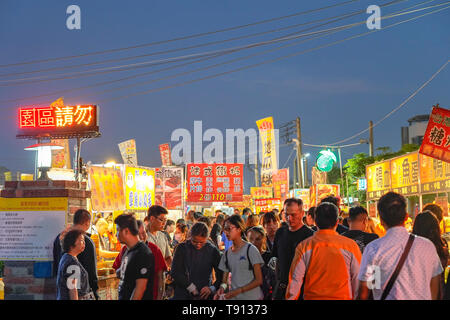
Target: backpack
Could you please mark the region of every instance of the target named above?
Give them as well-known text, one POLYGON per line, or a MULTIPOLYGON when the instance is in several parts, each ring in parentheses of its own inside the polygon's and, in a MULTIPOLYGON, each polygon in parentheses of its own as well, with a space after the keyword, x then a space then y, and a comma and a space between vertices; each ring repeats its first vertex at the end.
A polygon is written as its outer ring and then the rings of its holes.
MULTIPOLYGON (((262 285, 260 287, 262 291, 264 296, 264 300, 267 300, 268 298, 271 294, 272 289, 269 281, 266 280, 270 279, 269 271, 270 273, 270 271, 268 267, 264 264, 261 268, 263 281, 262 285)), ((250 260, 249 253, 249 251, 251 244, 248 244, 246 253, 247 255, 247 259, 249 263, 248 269, 253 271, 253 266, 250 260)), ((227 270, 231 270, 229 266, 228 259, 228 250, 226 250, 225 253, 225 263, 227 270)))

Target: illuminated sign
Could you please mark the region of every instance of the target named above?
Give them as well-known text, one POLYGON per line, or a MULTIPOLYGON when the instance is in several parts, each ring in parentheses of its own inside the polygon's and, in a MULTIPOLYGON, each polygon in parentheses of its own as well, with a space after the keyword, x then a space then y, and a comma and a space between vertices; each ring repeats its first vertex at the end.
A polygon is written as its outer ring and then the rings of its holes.
POLYGON ((337 159, 333 152, 329 150, 324 150, 320 151, 316 161, 316 165, 319 171, 328 172, 333 168, 334 163, 336 163, 337 159))
POLYGON ((66 106, 19 108, 18 112, 19 124, 19 131, 16 138, 54 137, 52 138, 68 138, 72 136, 77 137, 93 137, 99 135, 98 118, 98 107, 94 105, 78 105, 76 106, 66 106))

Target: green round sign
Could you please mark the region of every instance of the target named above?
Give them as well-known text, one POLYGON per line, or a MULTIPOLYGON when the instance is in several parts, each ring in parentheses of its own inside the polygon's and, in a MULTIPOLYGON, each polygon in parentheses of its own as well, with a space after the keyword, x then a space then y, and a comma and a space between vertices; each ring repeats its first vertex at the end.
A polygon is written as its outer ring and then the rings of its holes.
POLYGON ((335 157, 334 153, 329 150, 324 150, 320 151, 318 156, 316 160, 316 165, 319 171, 328 172, 332 169, 335 162, 337 162, 336 155, 335 157))

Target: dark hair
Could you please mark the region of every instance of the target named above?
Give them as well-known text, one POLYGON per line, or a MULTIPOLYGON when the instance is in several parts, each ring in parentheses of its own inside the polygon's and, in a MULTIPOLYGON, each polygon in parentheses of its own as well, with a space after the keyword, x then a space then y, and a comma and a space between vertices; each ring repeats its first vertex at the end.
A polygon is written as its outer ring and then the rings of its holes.
POLYGON ((332 196, 328 196, 321 200, 321 203, 326 202, 332 203, 338 207, 339 209, 340 199, 338 197, 332 196))
POLYGON ((366 209, 364 207, 360 206, 356 206, 349 209, 349 215, 348 219, 351 221, 355 221, 357 220, 363 215, 367 217, 368 217, 368 213, 366 209))
POLYGON ((335 226, 338 220, 339 211, 338 207, 334 204, 329 202, 323 202, 316 208, 315 215, 316 213, 315 220, 316 226, 320 229, 330 229, 335 226))
POLYGON ((198 221, 198 222, 202 222, 206 224, 209 229, 211 226, 211 219, 210 221, 209 217, 205 216, 203 216, 199 218, 198 221))
POLYGON ((248 216, 246 223, 246 227, 247 229, 255 226, 259 225, 259 220, 258 215, 254 214, 252 214, 248 216))
POLYGON ((115 224, 119 226, 120 229, 123 229, 128 228, 131 234, 135 236, 137 236, 139 232, 138 225, 136 219, 133 215, 129 214, 120 214, 122 215, 117 216, 115 220, 114 221, 115 224))
POLYGON ((246 228, 243 220, 240 215, 235 214, 226 218, 224 224, 228 222, 228 223, 241 230, 241 235, 242 239, 246 241, 247 239, 245 233, 246 228))
POLYGON ((272 221, 276 223, 280 221, 276 214, 272 211, 270 212, 268 212, 263 215, 262 222, 263 226, 271 222, 272 221))
POLYGON ((297 204, 299 207, 303 205, 303 203, 302 199, 293 198, 289 198, 285 200, 283 204, 283 208, 285 206, 291 206, 293 204, 297 204))
MULTIPOLYGON (((260 234, 263 238, 264 240, 266 237, 266 232, 263 227, 259 226, 256 226, 249 228, 246 230, 246 234, 247 236, 249 232, 255 232, 260 234)), ((263 252, 267 250, 267 244, 266 244, 264 245, 261 248, 263 252)))
POLYGON ((188 228, 186 224, 185 224, 180 223, 176 225, 176 228, 180 230, 183 234, 187 234, 188 230, 188 228))
POLYGON ((173 220, 169 219, 166 221, 165 227, 164 225, 164 230, 168 227, 176 224, 175 223, 173 220))
POLYGON ((185 219, 179 219, 176 221, 176 225, 181 224, 179 223, 183 224, 187 224, 186 223, 185 219))
POLYGON ((190 231, 191 237, 197 236, 204 237, 209 237, 209 230, 207 225, 203 222, 197 222, 192 226, 190 231))
POLYGON ((316 207, 310 207, 307 212, 307 215, 311 217, 314 221, 315 217, 316 207))
POLYGON ((440 228, 438 219, 432 212, 427 210, 420 213, 416 216, 413 227, 412 233, 426 238, 430 240, 434 245, 441 260, 445 259, 447 256, 446 251, 447 249, 440 235, 440 228))
POLYGON ((67 253, 73 248, 71 247, 75 247, 75 244, 80 235, 84 235, 84 232, 78 229, 72 229, 66 233, 63 238, 61 244, 63 252, 67 253))
POLYGON ((148 216, 149 218, 153 216, 154 217, 156 218, 160 216, 158 215, 164 214, 168 214, 168 212, 164 207, 157 205, 152 205, 148 210, 148 216))
POLYGON ((74 214, 73 220, 73 224, 78 225, 80 225, 86 223, 86 222, 91 220, 91 215, 88 210, 82 209, 78 209, 74 214))
POLYGON ((216 224, 220 225, 221 227, 222 229, 223 227, 223 225, 225 220, 225 216, 223 214, 219 214, 216 218, 216 224))
POLYGON ((250 208, 247 207, 243 209, 242 214, 244 215, 248 213, 249 211, 251 215, 252 213, 252 212, 250 208))
POLYGON ((203 215, 203 214, 199 212, 195 212, 194 215, 194 219, 198 221, 203 215))
POLYGON ((443 209, 437 204, 431 204, 431 203, 425 205, 422 210, 425 211, 430 211, 435 215, 439 222, 441 222, 443 219, 443 209))
POLYGON ((213 242, 216 246, 217 247, 219 247, 219 244, 217 242, 217 237, 221 234, 222 228, 218 223, 214 224, 211 230, 210 237, 213 242))
POLYGON ((392 227, 400 225, 404 222, 407 216, 406 205, 406 201, 404 197, 400 194, 393 192, 388 192, 380 198, 377 207, 380 217, 380 219, 384 221, 388 227, 392 227))
POLYGON ((146 222, 150 219, 149 218, 148 216, 145 216, 143 221, 146 222))
POLYGON ((136 220, 137 225, 138 229, 142 226, 144 225, 142 220, 136 220))

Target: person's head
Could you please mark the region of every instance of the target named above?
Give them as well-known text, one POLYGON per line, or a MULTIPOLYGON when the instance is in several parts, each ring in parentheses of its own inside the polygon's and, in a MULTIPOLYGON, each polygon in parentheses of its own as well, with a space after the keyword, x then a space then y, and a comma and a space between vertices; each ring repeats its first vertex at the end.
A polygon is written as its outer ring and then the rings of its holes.
POLYGON ((338 221, 339 211, 338 207, 335 204, 327 202, 322 202, 316 209, 315 214, 315 222, 317 227, 321 230, 326 229, 330 229, 335 230, 338 221))
POLYGON ((274 214, 278 215, 279 214, 279 210, 277 208, 273 208, 272 211, 274 214))
POLYGON ((223 226, 225 219, 225 215, 221 214, 219 214, 216 218, 216 224, 220 225, 223 230, 223 226))
MULTIPOLYGON (((173 220, 168 219, 166 222, 165 226, 164 227, 164 231, 165 231, 170 234, 174 232, 176 224, 175 223, 173 220)), ((184 219, 183 222, 184 224, 184 219)))
POLYGON ((77 228, 85 232, 89 229, 91 221, 91 215, 87 210, 83 209, 78 209, 74 214, 73 220, 73 224, 75 228, 77 228))
POLYGON ((441 237, 441 233, 438 219, 433 212, 429 211, 423 211, 416 216, 412 230, 413 234, 424 237, 432 241, 435 246, 438 253, 441 258, 445 256, 443 244, 441 237))
POLYGON ((133 215, 127 214, 122 214, 117 216, 114 222, 116 224, 117 234, 117 238, 119 242, 128 246, 130 244, 140 239, 138 238, 139 232, 138 225, 136 219, 133 215))
POLYGON ((191 227, 190 234, 190 240, 193 246, 198 250, 200 250, 206 243, 209 236, 209 230, 207 225, 203 222, 197 222, 191 227))
POLYGON ((198 222, 199 220, 203 215, 201 212, 195 212, 194 215, 194 222, 198 222))
POLYGON ((194 220, 194 215, 195 211, 193 210, 189 210, 186 215, 186 219, 189 221, 193 222, 194 220))
POLYGON ((321 204, 323 202, 327 202, 332 203, 338 207, 339 209, 340 205, 340 198, 333 196, 328 196, 321 200, 321 204))
POLYGON ((215 210, 215 217, 216 217, 220 214, 222 214, 222 210, 215 210))
POLYGON ((279 214, 279 216, 280 222, 286 222, 286 220, 285 211, 283 207, 279 214))
POLYGON ((109 225, 105 218, 99 218, 96 224, 96 228, 99 234, 100 235, 104 235, 108 230, 109 225))
POLYGON ((179 224, 186 224, 186 220, 184 219, 178 219, 176 222, 176 224, 174 227, 179 224))
POLYGON ((265 251, 267 249, 266 244, 267 239, 266 237, 266 233, 263 227, 259 226, 255 226, 247 230, 247 237, 250 243, 252 243, 261 253, 265 251))
POLYGON ((145 216, 144 220, 143 221, 145 229, 146 228, 148 224, 149 220, 148 216, 145 216))
POLYGON ((240 210, 236 208, 234 210, 234 214, 240 214, 240 210))
POLYGON ((368 214, 367 210, 363 207, 359 206, 355 207, 351 207, 349 211, 349 215, 347 220, 349 225, 350 230, 356 230, 365 231, 367 230, 368 220, 368 214))
POLYGON ((250 208, 247 207, 243 209, 242 215, 246 215, 247 216, 252 214, 252 212, 250 208))
POLYGON ((302 219, 304 214, 303 209, 303 203, 301 199, 291 198, 284 200, 284 205, 283 205, 287 223, 290 231, 295 231, 302 227, 303 225, 302 219))
POLYGON ((252 214, 247 217, 246 226, 246 228, 251 228, 251 227, 259 225, 259 219, 258 215, 254 214, 252 214))
POLYGON ((187 225, 183 224, 177 224, 176 227, 174 235, 174 240, 175 240, 179 243, 183 242, 186 240, 188 231, 187 225))
POLYGON ((81 230, 73 228, 73 229, 69 230, 64 236, 61 243, 63 252, 68 253, 70 253, 75 256, 84 251, 85 247, 85 245, 84 232, 81 230))
POLYGON ((425 211, 430 211, 435 215, 439 222, 440 223, 443 219, 443 209, 437 204, 431 204, 431 203, 425 205, 422 210, 425 211))
POLYGON ((232 215, 227 218, 224 223, 224 231, 227 238, 232 241, 238 240, 239 238, 246 239, 244 232, 245 232, 245 227, 244 222, 240 215, 232 215))
POLYGON ((167 220, 168 211, 163 207, 158 205, 152 205, 148 210, 149 224, 151 231, 163 231, 165 225, 167 220))
POLYGON ((139 239, 142 241, 146 241, 148 236, 146 230, 145 231, 145 226, 143 222, 141 220, 137 220, 138 232, 139 239))
POLYGON ((211 229, 211 222, 210 218, 206 216, 203 216, 199 218, 198 221, 198 222, 202 222, 206 224, 209 230, 211 229))
POLYGON ((406 202, 405 198, 401 195, 397 193, 393 192, 388 192, 380 198, 377 207, 380 217, 381 223, 388 229, 397 226, 403 226, 408 216, 406 209, 406 202))
POLYGON ((310 207, 305 216, 305 221, 307 225, 311 227, 315 225, 315 213, 316 207, 310 207))
POLYGON ((278 216, 272 211, 270 212, 265 213, 262 219, 262 224, 269 238, 273 238, 274 237, 276 232, 280 225, 280 222, 278 216))

